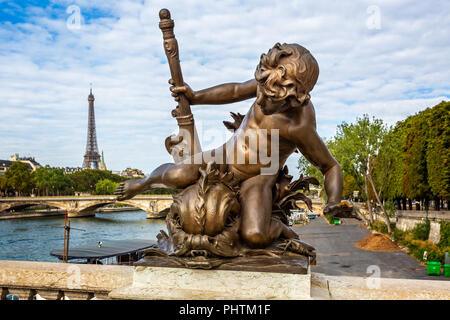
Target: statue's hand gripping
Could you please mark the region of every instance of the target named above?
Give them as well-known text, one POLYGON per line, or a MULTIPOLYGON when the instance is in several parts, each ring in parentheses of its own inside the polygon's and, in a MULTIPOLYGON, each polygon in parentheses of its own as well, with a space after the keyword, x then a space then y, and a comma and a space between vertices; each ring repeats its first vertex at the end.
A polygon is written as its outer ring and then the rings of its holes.
POLYGON ((188 100, 191 105, 195 105, 195 97, 196 97, 195 93, 188 84, 184 83, 184 85, 182 86, 177 86, 176 87, 175 82, 172 78, 168 81, 170 85, 171 83, 170 91, 171 91, 175 101, 179 102, 180 98, 179 93, 184 94, 184 95, 188 100))

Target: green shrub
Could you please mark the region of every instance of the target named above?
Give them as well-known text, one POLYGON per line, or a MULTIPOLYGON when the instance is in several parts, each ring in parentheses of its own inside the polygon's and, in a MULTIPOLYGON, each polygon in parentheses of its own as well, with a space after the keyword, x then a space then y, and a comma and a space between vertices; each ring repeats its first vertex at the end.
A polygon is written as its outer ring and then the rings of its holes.
POLYGON ((394 227, 393 230, 393 234, 395 241, 403 245, 405 245, 405 237, 407 234, 407 232, 401 230, 394 227))
POLYGON ((415 257, 417 259, 421 261, 423 260, 423 256, 425 251, 427 251, 427 261, 435 261, 439 262, 444 263, 444 257, 445 259, 444 251, 440 250, 441 249, 430 241, 418 240, 411 240, 408 246, 408 253, 415 257))
POLYGON ((331 215, 324 215, 325 219, 327 220, 329 224, 333 224, 334 222, 334 217, 331 215))
POLYGON ((375 231, 383 233, 387 233, 387 227, 385 223, 381 221, 377 220, 376 220, 371 224, 370 228, 375 231))
POLYGON ((394 201, 393 200, 389 200, 385 202, 384 207, 389 217, 394 217, 395 215, 396 210, 394 201))
POLYGON ((430 228, 430 223, 429 219, 426 219, 425 222, 420 223, 415 226, 413 230, 412 228, 412 233, 414 234, 414 238, 420 240, 427 240, 429 236, 430 228))
MULTIPOLYGON (((441 248, 446 247, 450 247, 450 222, 446 222, 442 221, 441 223, 440 221, 440 240, 438 244, 439 247, 441 248)), ((449 252, 450 252, 450 251, 446 250, 449 252)))
MULTIPOLYGON (((450 222, 441 222, 441 232, 440 241, 437 245, 428 240, 430 228, 430 222, 427 218, 424 222, 416 225, 414 229, 405 231, 396 228, 395 224, 391 224, 395 241, 397 243, 408 248, 408 253, 417 259, 423 261, 424 252, 427 251, 427 261, 436 261, 444 263, 445 255, 445 251, 450 252, 450 222)), ((383 233, 387 234, 387 228, 385 222, 376 220, 371 226, 371 229, 383 233)))
MULTIPOLYGON (((375 220, 371 225, 370 227, 371 229, 384 234, 388 234, 387 226, 385 222, 377 220, 375 220)), ((395 223, 391 223, 391 230, 394 231, 395 229, 395 223)))

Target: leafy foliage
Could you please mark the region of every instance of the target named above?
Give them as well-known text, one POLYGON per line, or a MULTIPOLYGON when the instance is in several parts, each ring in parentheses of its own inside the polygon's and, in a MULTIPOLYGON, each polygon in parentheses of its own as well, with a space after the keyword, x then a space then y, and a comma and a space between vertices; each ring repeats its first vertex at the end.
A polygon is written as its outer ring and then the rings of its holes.
POLYGON ((449 162, 450 154, 450 102, 442 102, 430 110, 427 118, 428 146, 426 153, 428 183, 433 196, 445 199, 450 199, 450 166, 449 162))
POLYGON ((353 196, 353 192, 355 191, 359 191, 359 194, 363 193, 361 188, 358 184, 354 176, 350 175, 345 175, 343 179, 343 193, 342 197, 345 199, 350 198, 348 197, 353 196))
POLYGON ((430 228, 430 223, 429 219, 426 219, 425 221, 416 225, 412 231, 413 234, 415 239, 422 240, 427 240, 429 236, 430 228))
MULTIPOLYGON (((373 118, 372 121, 366 113, 362 118, 357 118, 356 123, 348 124, 345 122, 338 126, 336 136, 330 142, 329 149, 340 165, 344 176, 352 176, 354 187, 359 186, 356 190, 360 190, 362 197, 368 198, 366 194, 362 192, 364 189, 364 177, 369 174, 369 165, 371 158, 377 154, 386 131, 385 127, 382 120, 373 118)), ((350 182, 349 178, 346 179, 350 182)))
POLYGON ((323 175, 319 169, 313 165, 302 155, 300 155, 297 168, 299 171, 299 173, 306 177, 312 177, 316 178, 319 182, 320 185, 323 185, 324 181, 324 179, 323 175))
POLYGON ((6 182, 4 182, 6 189, 11 189, 17 191, 20 195, 24 195, 29 194, 33 187, 31 176, 31 171, 26 163, 18 162, 14 162, 8 170, 6 171, 5 176, 6 182))
POLYGON ((405 171, 404 162, 404 152, 406 137, 406 122, 398 122, 395 127, 391 127, 385 136, 381 144, 374 168, 374 181, 383 198, 388 199, 393 199, 402 197, 403 191, 402 179, 405 171))
POLYGON ((334 224, 334 220, 335 218, 331 215, 324 215, 324 217, 328 222, 330 224, 334 224))
POLYGON ((126 178, 113 174, 109 171, 100 170, 96 169, 87 169, 70 174, 69 177, 72 181, 73 185, 75 191, 84 192, 88 192, 95 193, 96 185, 99 181, 107 179, 113 182, 117 183, 126 180, 126 178))
MULTIPOLYGON (((445 251, 450 252, 450 247, 449 243, 450 239, 450 223, 446 222, 441 222, 441 235, 440 242, 434 245, 431 241, 427 240, 429 233, 429 221, 416 225, 416 227, 411 230, 403 231, 396 228, 394 224, 391 225, 394 237, 396 243, 408 247, 408 253, 417 259, 423 261, 424 252, 427 251, 427 261, 439 261, 443 264, 445 257, 445 251)), ((372 224, 372 228, 380 232, 387 234, 387 227, 385 223, 381 221, 376 221, 372 224)))
POLYGON ((450 222, 446 222, 442 221, 441 223, 440 221, 440 240, 438 244, 441 247, 450 247, 450 222))
POLYGON ((392 127, 384 138, 374 167, 374 180, 384 199, 393 199, 397 198, 424 199, 437 198, 450 199, 450 168, 449 164, 450 150, 450 102, 442 102, 439 104, 411 116, 392 127))
POLYGON ((430 196, 430 188, 428 182, 428 176, 426 154, 428 142, 427 123, 426 115, 424 112, 420 117, 416 116, 411 119, 410 125, 407 131, 406 140, 404 164, 405 166, 405 173, 402 180, 403 184, 403 193, 409 198, 414 199, 426 198, 430 196))
POLYGON ((71 179, 66 175, 64 173, 63 169, 56 168, 52 168, 48 166, 37 168, 36 170, 32 175, 32 180, 34 185, 37 190, 38 195, 66 195, 73 194, 73 185, 71 179))
POLYGON ((95 194, 100 195, 112 195, 117 187, 118 187, 119 183, 111 181, 112 180, 107 179, 103 179, 103 180, 98 181, 95 186, 95 194))
MULTIPOLYGON (((386 223, 382 221, 376 220, 371 224, 370 229, 371 227, 371 229, 381 233, 387 234, 389 233, 387 227, 386 223)), ((394 223, 391 223, 391 229, 394 229, 395 225, 394 223)))

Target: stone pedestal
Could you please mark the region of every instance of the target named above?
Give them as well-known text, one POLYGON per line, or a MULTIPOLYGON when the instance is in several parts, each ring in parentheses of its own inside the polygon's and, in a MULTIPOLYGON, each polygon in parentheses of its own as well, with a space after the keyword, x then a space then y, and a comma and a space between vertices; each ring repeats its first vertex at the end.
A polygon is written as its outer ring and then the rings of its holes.
POLYGON ((230 299, 235 300, 258 299, 264 300, 271 299, 311 299, 311 274, 297 274, 273 272, 240 271, 226 270, 209 270, 180 268, 137 266, 134 270, 133 283, 128 286, 111 291, 109 297, 113 299, 131 299, 146 300, 150 299, 167 300, 176 299, 181 300, 185 299, 200 300, 223 300, 230 299))

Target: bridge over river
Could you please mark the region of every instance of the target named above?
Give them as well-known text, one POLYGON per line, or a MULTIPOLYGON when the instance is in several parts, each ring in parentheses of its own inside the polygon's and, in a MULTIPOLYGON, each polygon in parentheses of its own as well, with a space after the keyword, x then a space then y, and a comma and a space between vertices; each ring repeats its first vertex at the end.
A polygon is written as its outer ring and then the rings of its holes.
POLYGON ((171 195, 139 195, 129 200, 117 201, 115 196, 70 196, 48 197, 12 197, 0 198, 0 212, 12 210, 17 211, 35 205, 43 205, 53 207, 64 210, 67 210, 69 217, 77 217, 94 216, 97 209, 113 203, 127 204, 147 212, 147 218, 158 218, 165 217, 173 201, 171 195))

